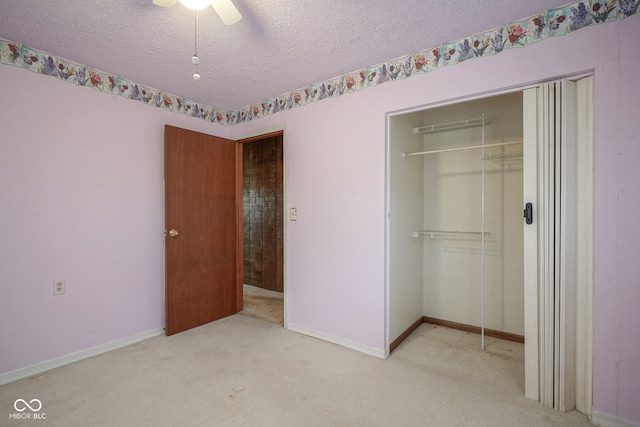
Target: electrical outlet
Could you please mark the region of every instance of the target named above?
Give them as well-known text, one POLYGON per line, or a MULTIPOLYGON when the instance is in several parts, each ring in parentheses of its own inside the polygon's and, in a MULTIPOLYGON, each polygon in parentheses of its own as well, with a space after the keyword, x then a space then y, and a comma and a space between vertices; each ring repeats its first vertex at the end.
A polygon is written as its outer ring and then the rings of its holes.
POLYGON ((62 280, 54 280, 53 283, 53 295, 61 295, 65 293, 65 281, 64 279, 62 280))
POLYGON ((298 213, 297 208, 290 208, 290 221, 297 221, 298 215, 298 213))

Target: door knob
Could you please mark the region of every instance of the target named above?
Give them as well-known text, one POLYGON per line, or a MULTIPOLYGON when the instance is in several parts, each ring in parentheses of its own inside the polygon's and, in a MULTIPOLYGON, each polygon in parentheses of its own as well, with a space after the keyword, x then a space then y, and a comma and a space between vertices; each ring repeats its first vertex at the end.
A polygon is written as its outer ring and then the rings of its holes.
POLYGON ((172 228, 169 232, 169 234, 171 237, 175 237, 179 234, 177 230, 173 229, 172 228))

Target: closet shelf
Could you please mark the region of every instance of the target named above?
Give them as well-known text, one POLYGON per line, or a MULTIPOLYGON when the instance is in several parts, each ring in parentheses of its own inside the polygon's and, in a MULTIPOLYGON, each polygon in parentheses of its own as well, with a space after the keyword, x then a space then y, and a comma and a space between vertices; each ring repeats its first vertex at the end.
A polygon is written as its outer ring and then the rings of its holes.
POLYGON ((523 156, 523 152, 521 151, 508 151, 506 152, 487 153, 483 156, 483 160, 492 160, 509 159, 513 159, 522 158, 523 156))
POLYGON ((435 239, 456 240, 483 241, 483 233, 484 235, 484 241, 491 241, 490 232, 478 232, 456 231, 446 231, 426 230, 421 231, 414 231, 411 237, 418 238, 435 239))
POLYGON ((436 124, 422 126, 413 128, 413 134, 423 133, 428 134, 433 133, 450 131, 464 129, 468 128, 477 127, 490 124, 486 121, 483 116, 478 118, 474 118, 456 121, 436 124))

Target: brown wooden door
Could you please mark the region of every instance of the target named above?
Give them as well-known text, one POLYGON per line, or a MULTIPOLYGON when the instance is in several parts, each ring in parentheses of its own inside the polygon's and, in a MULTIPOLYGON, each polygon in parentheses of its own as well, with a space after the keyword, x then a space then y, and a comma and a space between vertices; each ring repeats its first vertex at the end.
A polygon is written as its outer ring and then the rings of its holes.
POLYGON ((165 239, 166 336, 219 319, 235 313, 242 309, 241 182, 241 145, 231 140, 165 125, 165 224, 167 232, 165 239))

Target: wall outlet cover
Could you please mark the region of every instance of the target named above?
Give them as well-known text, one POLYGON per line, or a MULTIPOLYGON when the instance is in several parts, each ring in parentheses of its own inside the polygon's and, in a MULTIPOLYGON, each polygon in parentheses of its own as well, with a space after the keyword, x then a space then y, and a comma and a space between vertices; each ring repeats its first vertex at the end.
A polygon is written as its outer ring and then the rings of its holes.
POLYGON ((64 279, 60 280, 54 280, 53 283, 53 295, 61 295, 65 293, 66 288, 64 279))

